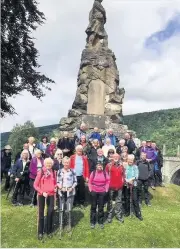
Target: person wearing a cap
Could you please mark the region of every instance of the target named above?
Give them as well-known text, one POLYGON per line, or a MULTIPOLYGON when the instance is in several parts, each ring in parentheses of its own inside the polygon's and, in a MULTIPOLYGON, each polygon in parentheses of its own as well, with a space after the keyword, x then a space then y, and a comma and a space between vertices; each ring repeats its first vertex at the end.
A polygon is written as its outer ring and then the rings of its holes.
POLYGON ((12 158, 12 152, 11 154, 12 149, 10 145, 6 145, 2 151, 1 152, 1 182, 4 175, 5 177, 5 190, 7 191, 10 186, 10 176, 8 174, 9 169, 10 171, 12 159, 11 156, 12 158))
POLYGON ((109 188, 110 179, 108 173, 103 170, 103 166, 101 162, 98 162, 96 166, 96 168, 91 174, 89 180, 88 187, 89 185, 89 190, 91 194, 91 203, 90 220, 91 228, 94 229, 96 224, 96 216, 98 219, 98 223, 101 229, 105 228, 104 227, 104 204, 106 193, 108 192, 109 188), (98 208, 98 212, 97 214, 97 210, 98 208))
POLYGON ((145 151, 141 151, 146 153, 146 158, 148 159, 145 159, 149 162, 151 171, 150 172, 149 181, 149 185, 154 191, 155 189, 155 182, 154 169, 154 165, 157 158, 157 155, 155 149, 152 148, 151 144, 152 144, 151 140, 147 140, 146 142, 146 146, 145 151))
POLYGON ((120 160, 120 155, 116 153, 113 156, 113 161, 106 166, 106 172, 109 174, 110 178, 109 193, 109 197, 107 205, 107 211, 108 213, 107 218, 107 222, 110 223, 112 222, 113 214, 114 210, 117 220, 121 223, 125 222, 124 221, 123 217, 122 200, 122 192, 125 180, 125 171, 123 166, 120 160), (113 201, 113 200, 115 197, 115 207, 113 201))

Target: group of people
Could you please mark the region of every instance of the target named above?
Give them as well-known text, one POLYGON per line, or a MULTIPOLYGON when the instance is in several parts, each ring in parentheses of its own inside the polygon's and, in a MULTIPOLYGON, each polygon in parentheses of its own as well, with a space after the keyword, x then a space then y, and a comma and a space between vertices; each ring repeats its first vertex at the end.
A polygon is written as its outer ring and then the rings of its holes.
MULTIPOLYGON (((69 139, 68 132, 64 132, 64 136, 57 141, 55 138, 51 138, 49 143, 47 137, 43 137, 41 142, 35 145, 35 138, 29 137, 27 143, 23 145, 22 151, 17 154, 15 158, 15 162, 11 167, 11 148, 8 144, 1 153, 1 179, 5 174, 5 188, 7 191, 10 187, 10 178, 14 184, 12 199, 13 206, 23 206, 25 194, 29 197, 31 207, 38 206, 38 238, 42 241, 44 232, 44 215, 48 216, 46 227, 48 237, 51 237, 53 232, 53 219, 54 211, 57 207, 62 215, 66 210, 68 217, 68 226, 71 230, 71 216, 72 208, 78 206, 82 208, 90 202, 91 203, 90 214, 90 226, 93 230, 98 222, 100 228, 104 228, 105 222, 111 223, 114 215, 120 223, 124 223, 124 217, 134 214, 141 222, 143 219, 141 210, 142 200, 142 192, 144 191, 145 204, 151 207, 149 191, 149 186, 155 191, 155 185, 163 186, 161 170, 163 163, 161 152, 156 145, 156 143, 149 140, 142 142, 141 146, 137 148, 130 134, 126 133, 123 138, 118 141, 117 137, 113 134, 113 130, 109 129, 103 139, 96 126, 89 137, 86 132, 86 127, 83 123, 75 134, 74 139, 69 139), (45 207, 47 207, 47 214, 44 213, 45 207), (105 217, 105 207, 107 212, 105 217)), ((59 224, 62 225, 62 216, 59 224)))

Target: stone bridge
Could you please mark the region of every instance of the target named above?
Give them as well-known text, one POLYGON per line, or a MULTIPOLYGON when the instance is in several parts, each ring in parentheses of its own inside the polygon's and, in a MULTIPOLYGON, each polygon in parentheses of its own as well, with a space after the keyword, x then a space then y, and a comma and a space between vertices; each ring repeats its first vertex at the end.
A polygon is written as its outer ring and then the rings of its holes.
POLYGON ((162 170, 163 179, 165 183, 173 183, 179 185, 180 185, 180 157, 164 157, 164 164, 162 170))

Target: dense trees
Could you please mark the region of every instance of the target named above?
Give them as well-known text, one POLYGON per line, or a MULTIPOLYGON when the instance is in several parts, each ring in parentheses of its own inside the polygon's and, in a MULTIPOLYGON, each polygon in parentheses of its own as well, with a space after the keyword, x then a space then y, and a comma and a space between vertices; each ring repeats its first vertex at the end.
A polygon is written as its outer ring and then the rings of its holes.
POLYGON ((40 66, 37 61, 38 57, 38 51, 35 47, 34 41, 32 36, 32 32, 35 31, 38 25, 42 25, 45 18, 44 14, 38 10, 38 3, 34 0, 2 0, 1 3, 1 84, 1 114, 2 118, 5 114, 11 114, 15 113, 15 110, 8 100, 9 97, 13 97, 20 93, 24 90, 26 90, 39 99, 44 96, 43 89, 49 89, 49 83, 53 83, 54 81, 39 72, 38 69, 40 66))

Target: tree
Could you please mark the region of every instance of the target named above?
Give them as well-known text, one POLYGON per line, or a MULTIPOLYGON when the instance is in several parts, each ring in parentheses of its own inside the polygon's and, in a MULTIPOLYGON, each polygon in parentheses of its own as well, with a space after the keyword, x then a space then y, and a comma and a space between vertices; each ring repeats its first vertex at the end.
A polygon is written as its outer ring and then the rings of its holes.
POLYGON ((50 83, 54 83, 54 81, 37 71, 40 66, 37 61, 38 57, 38 51, 35 47, 34 40, 35 39, 31 36, 33 31, 37 30, 38 25, 42 25, 46 19, 43 13, 38 10, 38 3, 34 0, 2 0, 1 3, 1 71, 1 116, 3 117, 7 114, 14 114, 15 110, 12 105, 8 102, 8 98, 12 97, 17 95, 24 90, 26 90, 39 99, 44 96, 43 89, 47 89, 50 90, 49 85, 50 83))
POLYGON ((13 128, 10 135, 8 140, 8 144, 12 147, 13 156, 15 156, 22 148, 24 143, 26 143, 28 138, 31 136, 35 137, 38 141, 38 130, 31 121, 28 121, 23 124, 25 125, 20 125, 16 124, 13 128))

